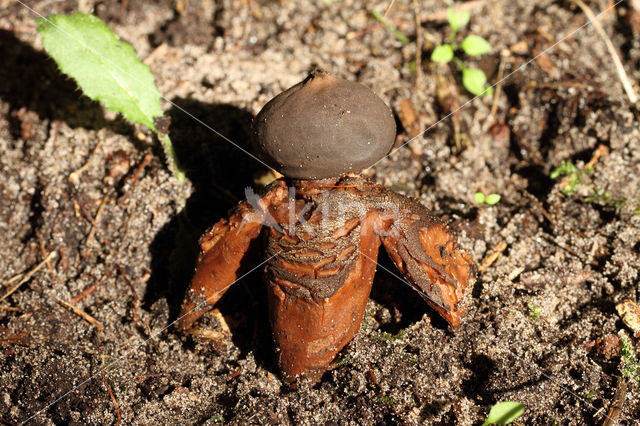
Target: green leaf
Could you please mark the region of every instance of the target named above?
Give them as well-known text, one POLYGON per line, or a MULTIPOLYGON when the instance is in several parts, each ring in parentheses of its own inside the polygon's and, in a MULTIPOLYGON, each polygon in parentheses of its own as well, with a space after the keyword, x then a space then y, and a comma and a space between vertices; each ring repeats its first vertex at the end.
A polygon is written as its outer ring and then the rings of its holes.
POLYGON ((524 413, 525 407, 522 403, 511 401, 504 401, 506 402, 501 402, 493 406, 490 411, 489 415, 483 424, 483 426, 491 424, 497 424, 504 425, 510 423, 524 413))
POLYGON ((500 200, 502 195, 494 193, 489 195, 486 198, 486 204, 490 205, 494 205, 498 203, 500 200))
POLYGON ((468 55, 473 56, 477 56, 482 55, 489 52, 491 48, 490 44, 483 38, 479 36, 471 34, 466 37, 461 43, 460 46, 464 51, 468 55))
POLYGON ((551 172, 550 177, 552 179, 556 179, 561 176, 566 176, 578 173, 578 170, 575 165, 573 165, 571 161, 563 160, 559 166, 558 166, 551 172))
POLYGON ((144 125, 155 131, 154 118, 162 115, 159 93, 155 85, 153 76, 148 67, 139 60, 132 46, 119 40, 117 36, 100 19, 91 15, 78 13, 67 16, 63 15, 54 15, 47 18, 38 19, 38 31, 42 37, 43 46, 49 55, 53 57, 61 71, 74 79, 85 95, 92 99, 103 102, 106 108, 119 112, 127 119, 144 125))
POLYGON ((436 47, 433 51, 431 56, 431 60, 435 62, 439 62, 446 63, 450 62, 453 58, 454 54, 452 46, 448 44, 444 44, 436 47))
POLYGON ((483 192, 476 192, 474 195, 474 197, 475 201, 479 204, 481 204, 485 203, 486 198, 483 192))
POLYGON ((470 19, 470 12, 466 11, 456 12, 451 8, 448 8, 447 12, 449 25, 450 25, 451 29, 454 34, 461 28, 465 27, 469 23, 470 19))
POLYGON ((470 92, 475 95, 481 95, 485 91, 486 81, 486 77, 483 71, 479 69, 467 68, 466 67, 462 69, 462 78, 463 86, 470 92))

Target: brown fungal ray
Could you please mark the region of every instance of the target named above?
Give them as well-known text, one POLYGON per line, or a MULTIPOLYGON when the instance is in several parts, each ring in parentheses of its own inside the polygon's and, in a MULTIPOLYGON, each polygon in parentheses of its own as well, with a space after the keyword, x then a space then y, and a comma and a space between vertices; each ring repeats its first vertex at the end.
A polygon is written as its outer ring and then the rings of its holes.
POLYGON ((476 272, 475 265, 469 254, 458 247, 455 236, 442 221, 433 216, 427 209, 417 202, 397 194, 392 196, 401 198, 402 209, 398 218, 382 238, 386 250, 402 274, 429 304, 454 327, 458 327, 465 310, 461 303, 466 289, 475 276, 476 272))
POLYGON ((265 217, 264 212, 274 205, 286 198, 286 189, 283 184, 273 186, 269 192, 257 202, 263 211, 257 211, 250 203, 243 201, 233 210, 228 220, 223 218, 207 231, 200 239, 200 252, 195 273, 183 302, 178 324, 178 329, 184 332, 189 330, 195 321, 208 311, 223 296, 226 291, 237 279, 237 273, 243 258, 247 251, 252 240, 259 236, 265 217))
POLYGON ((377 211, 370 211, 362 221, 358 248, 360 253, 348 272, 342 286, 331 296, 317 301, 298 297, 292 294, 290 286, 295 284, 272 276, 269 280, 269 301, 270 317, 275 343, 279 353, 279 363, 285 381, 294 387, 298 378, 303 375, 312 381, 317 381, 327 369, 336 355, 355 335, 359 329, 370 292, 375 271, 378 251, 381 242, 376 230, 384 226, 384 220, 377 211))
POLYGON ((395 120, 389 107, 367 87, 358 83, 339 79, 325 72, 317 70, 313 72, 303 81, 276 96, 263 107, 253 122, 252 142, 256 151, 264 161, 287 177, 298 179, 321 179, 341 176, 370 166, 387 154, 394 143, 396 132, 395 120))

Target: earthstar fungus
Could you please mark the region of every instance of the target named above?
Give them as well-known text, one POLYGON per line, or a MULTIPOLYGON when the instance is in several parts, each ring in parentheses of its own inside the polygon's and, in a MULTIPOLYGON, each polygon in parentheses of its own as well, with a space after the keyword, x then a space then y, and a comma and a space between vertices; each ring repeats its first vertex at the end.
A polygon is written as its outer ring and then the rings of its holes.
POLYGON ((321 71, 314 71, 303 81, 272 99, 258 114, 253 125, 253 144, 261 158, 286 176, 271 183, 260 196, 249 197, 233 209, 228 219, 221 219, 201 237, 198 265, 183 304, 179 328, 185 332, 222 297, 227 288, 235 282, 241 262, 252 240, 263 234, 265 239, 265 278, 268 288, 269 315, 284 381, 293 386, 303 376, 315 382, 326 371, 336 355, 357 334, 371 289, 379 248, 382 244, 407 282, 453 327, 457 327, 464 313, 463 299, 466 290, 475 277, 475 266, 469 255, 458 247, 455 236, 441 219, 436 217, 417 201, 400 195, 357 174, 361 170, 372 165, 389 152, 395 137, 395 123, 392 113, 380 98, 361 84, 341 80, 321 71))

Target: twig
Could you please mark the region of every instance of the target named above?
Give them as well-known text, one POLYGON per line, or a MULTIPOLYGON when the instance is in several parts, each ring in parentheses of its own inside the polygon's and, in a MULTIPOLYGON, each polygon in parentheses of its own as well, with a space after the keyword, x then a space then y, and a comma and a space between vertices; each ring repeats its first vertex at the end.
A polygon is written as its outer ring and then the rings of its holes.
POLYGON ((582 88, 593 89, 592 85, 585 83, 573 81, 542 82, 537 82, 531 81, 521 88, 524 90, 533 90, 543 88, 550 88, 554 89, 559 88, 582 88))
POLYGON ((97 143, 85 164, 73 172, 68 176, 68 180, 72 183, 76 185, 79 183, 79 178, 82 173, 89 167, 97 151, 101 144, 102 140, 103 139, 99 139, 97 143))
POLYGON ((609 149, 606 145, 602 144, 600 144, 593 153, 592 157, 589 161, 589 162, 584 165, 583 170, 585 169, 592 168, 596 165, 600 158, 601 158, 608 155, 609 153, 609 149))
POLYGON ((613 44, 609 38, 595 15, 589 7, 581 0, 571 0, 580 7, 591 22, 596 30, 602 38, 612 58, 616 68, 619 78, 628 97, 630 102, 635 105, 638 99, 636 94, 613 44))
POLYGON ((148 151, 145 155, 140 163, 136 169, 128 180, 129 184, 129 187, 126 192, 122 195, 118 201, 118 205, 122 205, 131 192, 135 186, 140 175, 145 167, 150 163, 152 156, 152 152, 148 151))
POLYGON ((92 241, 93 241, 95 234, 97 226, 97 222, 98 222, 103 210, 105 204, 109 197, 105 196, 104 196, 101 201, 97 211, 96 214, 95 218, 91 219, 90 219, 92 223, 92 227, 89 233, 85 243, 86 246, 89 246, 92 241))
POLYGON ((500 63, 498 68, 497 83, 495 88, 492 106, 487 123, 494 118, 497 112, 498 105, 498 101, 500 97, 502 89, 503 83, 503 76, 505 64, 505 60, 510 51, 506 50, 506 55, 500 54, 500 63))
POLYGON ((101 375, 105 385, 107 389, 111 399, 114 405, 117 417, 115 424, 116 426, 120 423, 121 419, 121 411, 114 394, 113 393, 111 388, 106 378, 105 372, 104 369, 104 357, 102 357, 101 362, 102 360, 101 367, 101 375))
POLYGON ((134 286, 123 267, 120 265, 118 265, 118 269, 120 274, 125 280, 132 292, 133 296, 133 311, 132 309, 133 324, 135 325, 138 319, 138 314, 137 310, 140 303, 134 286))
POLYGON ((97 328, 101 331, 104 331, 104 326, 97 320, 79 308, 61 299, 57 299, 58 304, 59 303, 81 317, 85 320, 91 325, 95 326, 97 328))
POLYGON ((418 4, 418 0, 413 0, 414 12, 415 17, 416 35, 416 56, 415 61, 416 77, 414 87, 419 87, 422 77, 421 60, 422 62, 422 45, 423 43, 422 24, 419 2, 418 4))
POLYGON ((525 196, 529 199, 538 210, 547 220, 551 225, 555 226, 555 222, 553 218, 550 214, 544 207, 542 203, 534 195, 530 193, 525 189, 521 190, 525 196))
MULTIPOLYGON (((36 230, 36 235, 38 239, 39 245, 41 251, 41 255, 46 258, 46 250, 40 232, 36 230)), ((50 261, 47 260, 46 263, 47 267, 52 275, 55 275, 55 271, 54 271, 50 261)))
POLYGON ((497 260, 507 247, 507 243, 503 241, 497 245, 494 249, 491 254, 484 258, 479 269, 480 272, 484 272, 497 260))
POLYGON ((18 280, 23 277, 24 273, 19 273, 6 280, 3 286, 7 286, 13 282, 18 280))
POLYGON ((43 261, 42 261, 36 266, 31 270, 25 274, 23 278, 17 284, 11 288, 1 297, 0 296, 0 301, 3 301, 17 290, 25 283, 30 280, 31 277, 46 264, 49 259, 57 252, 53 251, 47 255, 43 261))
POLYGON ((94 283, 88 286, 78 295, 73 297, 70 301, 72 304, 76 304, 94 291, 98 287, 107 279, 112 275, 112 271, 110 269, 109 272, 105 275, 96 283, 94 283))
POLYGON ((616 391, 614 397, 613 402, 604 422, 603 421, 603 426, 612 426, 616 424, 616 420, 619 416, 622 411, 626 397, 627 389, 627 383, 625 379, 621 377, 617 377, 618 383, 616 391))
POLYGON ((383 15, 383 17, 386 17, 390 11, 393 6, 395 2, 395 0, 391 0, 390 4, 389 5, 386 9, 383 15))

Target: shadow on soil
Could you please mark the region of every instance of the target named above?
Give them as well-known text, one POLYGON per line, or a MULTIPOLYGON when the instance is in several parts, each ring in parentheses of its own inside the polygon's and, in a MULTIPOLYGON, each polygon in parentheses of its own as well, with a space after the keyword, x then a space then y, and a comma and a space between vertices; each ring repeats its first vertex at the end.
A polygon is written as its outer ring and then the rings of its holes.
MULTIPOLYGON (((172 99, 176 106, 167 113, 171 118, 170 135, 181 165, 185 168, 194 190, 182 211, 160 230, 151 245, 152 263, 152 275, 143 301, 147 309, 160 298, 166 298, 170 311, 170 321, 177 319, 185 291, 192 277, 198 254, 198 239, 206 230, 222 218, 226 218, 230 209, 245 197, 244 189, 253 185, 253 175, 265 167, 230 143, 193 119, 181 110, 187 111, 244 149, 250 152, 249 133, 252 116, 250 112, 231 105, 201 103, 193 99, 172 99)), ((234 343, 245 353, 253 350, 258 361, 267 366, 273 365, 273 352, 267 313, 266 289, 262 282, 262 269, 259 268, 233 285, 217 305, 229 325, 234 343)), ((246 273, 262 261, 261 247, 262 243, 258 237, 245 257, 238 275, 246 273)))
POLYGON ((61 73, 54 62, 48 55, 17 39, 13 33, 0 29, 0 54, 3 64, 0 68, 0 98, 10 104, 10 132, 19 138, 21 130, 21 122, 16 115, 21 108, 36 112, 40 119, 65 121, 70 127, 82 127, 93 129, 108 127, 121 134, 132 134, 133 127, 122 118, 118 118, 112 122, 106 119, 100 104, 84 96, 74 81, 61 73))

